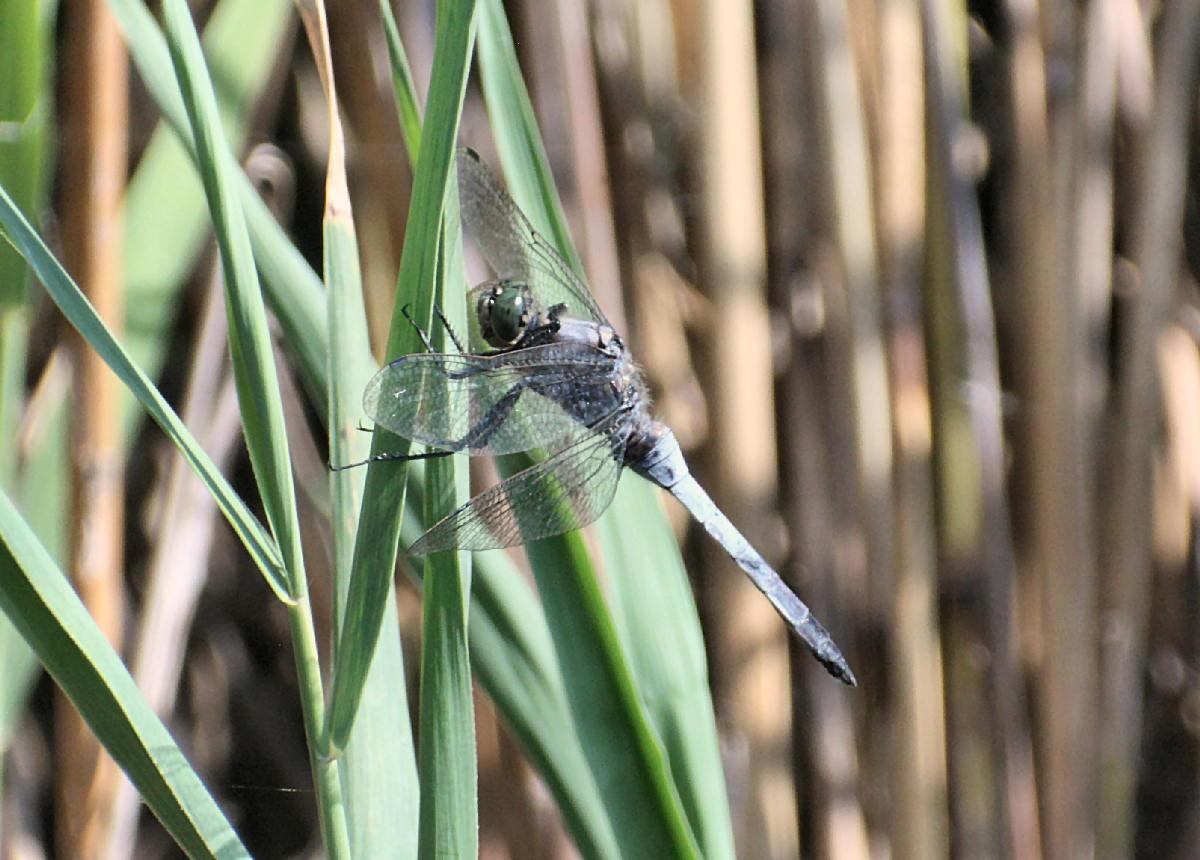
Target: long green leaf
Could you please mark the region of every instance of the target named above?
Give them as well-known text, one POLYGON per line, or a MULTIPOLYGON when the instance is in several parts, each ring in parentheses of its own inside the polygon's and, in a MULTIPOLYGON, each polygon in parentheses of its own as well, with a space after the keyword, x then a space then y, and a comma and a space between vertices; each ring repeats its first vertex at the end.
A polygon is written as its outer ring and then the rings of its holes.
MULTIPOLYGON (((0 56, 4 57, 5 73, 0 81, 0 125, 5 131, 0 137, 0 180, 10 191, 14 199, 28 211, 36 204, 39 194, 44 143, 46 113, 42 101, 43 40, 36 3, 0 3, 0 56)), ((0 247, 0 309, 7 310, 24 306, 27 294, 27 275, 24 262, 10 249, 0 247)))
MULTIPOLYGON (((325 409, 328 335, 325 319, 325 302, 321 281, 283 231, 247 178, 239 172, 236 182, 251 238, 256 262, 263 275, 265 292, 282 330, 285 341, 296 358, 303 378, 319 409, 325 409)), ((109 0, 109 4, 125 35, 132 59, 167 121, 191 156, 195 159, 195 150, 184 107, 165 40, 146 5, 136 0, 109 0)))
MULTIPOLYGON (((579 741, 565 697, 560 674, 541 605, 507 555, 502 552, 475 553, 471 593, 469 637, 471 663, 504 720, 557 799, 563 818, 582 855, 591 858, 614 858, 620 856, 611 823, 579 741)), ((414 111, 406 111, 403 105, 417 103, 411 75, 405 67, 404 52, 387 3, 380 3, 393 64, 393 78, 402 115, 414 114, 403 125, 411 159, 419 149, 420 125, 414 111)), ((409 509, 422 509, 424 477, 420 463, 410 468, 409 509)), ((401 527, 404 543, 413 543, 425 529, 414 517, 406 517, 401 527)), ((452 288, 448 294, 451 306, 456 298, 452 288)), ((378 648, 387 645, 386 630, 378 648)), ((354 737, 361 732, 362 715, 354 737)), ((446 283, 455 284, 454 275, 446 283)))
MULTIPOLYGON (((427 327, 431 317, 442 207, 450 174, 470 54, 474 3, 449 3, 439 9, 438 43, 435 48, 435 61, 398 278, 399 286, 388 344, 388 355, 400 355, 420 351, 424 346, 399 310, 411 302, 413 317, 427 327)), ((382 612, 396 558, 406 471, 404 463, 373 463, 368 467, 343 631, 345 635, 339 646, 335 662, 329 721, 330 753, 339 753, 349 737, 366 673, 379 633, 382 612)), ((406 454, 408 442, 377 427, 373 440, 371 455, 383 453, 406 454)))
POLYGON ((67 319, 134 394, 175 445, 212 493, 220 509, 277 595, 286 600, 287 585, 278 548, 152 383, 130 358, 86 298, 13 203, 6 190, 0 186, 0 223, 9 239, 30 265, 53 300, 67 319))
MULTIPOLYGON (((127 297, 123 337, 127 350, 152 378, 157 378, 179 308, 179 297, 197 263, 211 229, 203 188, 193 166, 193 155, 177 135, 177 128, 164 121, 155 129, 130 178, 123 203, 124 242, 122 256, 124 292, 127 297)), ((224 129, 234 152, 242 151, 247 133, 283 50, 290 50, 293 10, 290 0, 263 0, 253 3, 224 0, 216 5, 201 37, 214 79, 219 81, 217 95, 224 129)), ((139 64, 142 72, 175 87, 176 82, 167 57, 167 65, 152 72, 146 63, 139 64)), ((132 436, 142 415, 132 400, 125 401, 127 435, 132 436)), ((136 42, 136 29, 129 40, 134 55, 145 53, 136 42)), ((149 38, 161 43, 161 33, 152 27, 149 38)))
POLYGON ((630 476, 624 480, 613 503, 615 515, 602 517, 596 528, 604 550, 610 597, 616 622, 637 681, 641 702, 667 755, 673 780, 704 858, 735 858, 733 833, 708 678, 707 661, 695 603, 676 543, 660 541, 654 529, 636 528, 636 524, 662 521, 661 494, 645 483, 630 476))
POLYGON ((563 674, 567 698, 583 748, 608 811, 623 856, 696 857, 700 856, 670 777, 664 753, 641 710, 636 689, 586 548, 578 534, 528 544, 527 550, 563 674))
MULTIPOLYGON (((477 758, 467 622, 471 577, 471 554, 449 551, 425 557, 420 717, 421 761, 421 857, 442 856, 442 851, 461 858, 478 855, 477 758)), ((465 317, 465 296, 456 184, 448 182, 439 254, 439 276, 435 293, 449 319, 461 324, 465 317)), ((425 523, 436 522, 459 506, 469 496, 469 476, 463 455, 435 459, 426 465, 425 523)), ((430 335, 435 349, 444 350, 448 339, 444 326, 435 326, 430 335)), ((454 24, 452 20, 439 20, 439 28, 454 24)))
POLYGON ((137 689, 136 684, 63 575, 5 494, 0 490, 0 605, 115 761, 125 770, 144 800, 182 848, 192 857, 234 858, 249 857, 239 839, 164 726, 137 689))
POLYGON ((303 568, 288 445, 268 323, 244 215, 234 184, 239 172, 227 148, 210 79, 188 8, 184 0, 166 0, 163 8, 169 48, 183 94, 197 150, 200 171, 220 251, 224 274, 232 363, 248 451, 268 519, 292 580, 289 586, 293 598, 299 594, 303 568))
MULTIPOLYGON (((620 783, 622 790, 604 792, 610 813, 617 824, 618 838, 668 839, 679 854, 700 852, 693 832, 704 837, 704 850, 723 855, 728 818, 709 696, 704 678, 694 670, 704 662, 675 659, 670 668, 684 673, 684 685, 694 693, 664 722, 662 710, 654 714, 653 730, 640 701, 656 697, 654 685, 661 677, 637 677, 639 694, 634 692, 633 679, 583 549, 563 542, 557 548, 530 546, 530 555, 564 670, 569 700, 601 787, 620 783), (667 764, 661 738, 681 739, 674 727, 691 717, 683 708, 702 707, 713 730, 690 735, 695 747, 673 743, 666 752, 682 759, 667 764), (710 783, 706 791, 689 786, 687 805, 671 775, 677 770, 710 783), (646 809, 658 809, 657 832, 648 827, 646 809), (594 636, 588 643, 578 641, 589 623, 594 636), (711 815, 725 819, 725 825, 704 823, 711 815), (570 576, 563 575, 564 560, 571 559, 570 576), (596 690, 610 683, 607 695, 596 690), (611 723, 597 716, 606 710, 611 723)), ((550 173, 500 5, 486 1, 480 24, 480 65, 493 128, 513 193, 535 225, 554 240, 568 260, 577 260, 557 202, 550 173)), ((601 528, 599 534, 617 539, 604 547, 615 577, 627 575, 644 584, 650 578, 683 576, 680 562, 665 570, 648 568, 645 560, 679 555, 661 512, 653 503, 652 490, 627 477, 604 519, 618 524, 615 528, 601 528), (621 570, 622 544, 643 546, 636 569, 621 570)), ((654 630, 642 630, 636 619, 624 618, 621 628, 636 650, 643 650, 639 639, 672 640, 678 647, 666 653, 693 654, 700 635, 695 610, 652 619, 654 630)), ((635 847, 627 843, 626 853, 658 850, 653 842, 635 847)))
POLYGON ((385 0, 380 0, 379 5, 392 71, 394 92, 403 136, 410 162, 415 163, 418 154, 422 123, 412 73, 390 3, 385 0))
MULTIPOLYGON (((358 716, 340 767, 353 857, 414 856, 417 849, 419 791, 394 590, 389 582, 379 641, 367 676, 358 716)), ((329 316, 329 432, 330 462, 340 464, 358 462, 368 454, 369 438, 359 430, 363 387, 376 368, 369 349, 356 235, 345 183, 344 165, 331 160, 324 225, 324 256, 329 316)), ((347 469, 331 472, 331 523, 335 584, 334 643, 340 642, 364 479, 364 469, 347 469)))
MULTIPOLYGON (((415 856, 417 843, 418 783, 394 590, 389 588, 381 623, 381 635, 367 676, 355 729, 342 758, 342 777, 354 857, 415 856)), ((330 462, 338 463, 357 462, 367 456, 368 438, 358 430, 363 387, 375 368, 369 352, 353 221, 346 217, 326 218, 324 252, 330 313, 330 462)), ((341 640, 342 609, 346 601, 358 515, 363 489, 363 469, 348 469, 331 473, 333 549, 335 581, 335 643, 341 640)))
MULTIPOLYGON (((185 0, 164 0, 163 14, 168 46, 184 98, 223 267, 232 364, 246 444, 268 520, 278 543, 288 579, 289 619, 304 721, 310 749, 317 750, 324 727, 324 696, 312 609, 309 603, 298 516, 284 416, 267 317, 236 181, 241 174, 225 142, 215 97, 198 36, 185 0)), ((327 853, 333 857, 349 857, 350 850, 337 762, 314 756, 312 762, 327 853)))
POLYGON ((566 697, 554 647, 542 606, 504 552, 476 553, 475 558, 469 633, 472 663, 481 682, 530 762, 539 772, 556 799, 562 817, 581 855, 590 858, 620 858, 622 853, 595 776, 586 757, 566 697))
MULTIPOLYGON (((10 189, 14 200, 28 216, 40 211, 43 199, 47 87, 43 83, 43 70, 47 65, 44 49, 49 40, 44 37, 37 3, 0 3, 0 56, 4 57, 5 73, 0 77, 0 137, 0 184, 10 189)), ((0 486, 12 491, 17 481, 18 427, 24 404, 29 333, 28 266, 14 248, 0 242, 0 486)), ((37 661, 6 619, 0 619, 0 664, 6 668, 0 675, 0 756, 7 747, 11 732, 24 709, 27 694, 35 676, 37 661)), ((56 499, 57 482, 30 485, 31 491, 19 497, 37 513, 44 513, 56 499)), ((60 531, 63 519, 57 509, 52 517, 41 517, 60 531)), ((55 441, 61 441, 60 434, 51 434, 55 441)))

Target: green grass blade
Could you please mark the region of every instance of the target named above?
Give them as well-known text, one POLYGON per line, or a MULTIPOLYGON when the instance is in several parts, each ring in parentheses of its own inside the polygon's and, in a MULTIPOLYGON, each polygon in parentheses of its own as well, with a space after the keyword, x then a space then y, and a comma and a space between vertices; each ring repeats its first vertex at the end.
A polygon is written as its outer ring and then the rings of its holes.
MULTIPOLYGON (((477 756, 467 623, 471 578, 470 553, 440 552, 424 558, 423 627, 420 714, 421 838, 419 856, 478 856, 477 756)), ((456 184, 448 182, 439 250, 439 272, 435 292, 449 320, 462 327, 466 312, 456 184)), ((465 465, 466 456, 443 457, 428 462, 425 472, 424 521, 432 524, 450 513, 469 496, 469 475, 465 465)), ((445 351, 448 339, 444 326, 434 324, 429 336, 436 350, 445 351)))
MULTIPOLYGON (((43 160, 46 118, 43 73, 47 60, 38 4, 30 3, 0 2, 0 56, 5 58, 5 74, 0 75, 0 171, 0 185, 10 189, 14 200, 27 215, 40 211, 43 197, 43 160)), ((29 272, 24 258, 9 245, 0 241, 0 487, 13 491, 17 481, 18 429, 24 405, 29 332, 28 288, 29 272)), ((8 746, 11 734, 23 711, 38 666, 28 647, 6 619, 0 618, 0 710, 0 762, 8 746)), ((58 485, 51 482, 34 488, 46 491, 22 496, 38 512, 47 511, 58 485)), ((52 523, 61 524, 63 519, 56 510, 52 523)))
POLYGON ((273 540, 251 513, 148 378, 132 361, 83 294, 14 205, 6 190, 0 186, 0 224, 15 247, 30 265, 64 316, 134 394, 178 449, 212 493, 219 507, 258 567, 281 599, 286 599, 287 590, 280 553, 273 540))
MULTIPOLYGON (((160 122, 146 147, 127 186, 123 207, 124 241, 122 257, 124 287, 127 300, 123 338, 128 351, 153 379, 157 377, 178 311, 178 296, 193 270, 211 229, 202 185, 194 170, 192 155, 167 122, 160 122)), ((292 4, 286 0, 241 3, 225 0, 215 6, 202 38, 214 79, 221 81, 217 93, 222 122, 234 152, 242 151, 250 122, 292 30, 292 4)), ((125 427, 132 432, 141 416, 133 401, 126 399, 125 427)), ((169 65, 156 74, 174 86, 176 80, 169 65)), ((150 31, 161 43, 161 34, 155 29, 150 31)))
MULTIPOLYGON (((263 287, 291 352, 295 357, 305 383, 319 409, 325 409, 328 335, 325 319, 325 302, 321 281, 277 223, 248 179, 239 172, 236 182, 252 243, 256 261, 263 275, 263 287)), ((165 119, 194 161, 195 151, 183 103, 165 39, 145 4, 132 0, 109 0, 109 4, 125 35, 131 56, 151 94, 159 105, 165 119)), ((225 20, 214 15, 213 25, 225 20)), ((233 25, 250 26, 236 19, 233 25)))
MULTIPOLYGON (((198 37, 185 0, 166 0, 163 7, 164 27, 172 59, 184 98, 223 267, 232 364, 246 444, 263 505, 283 558, 290 596, 289 618, 303 714, 310 750, 318 749, 325 722, 324 699, 314 622, 307 594, 307 584, 283 408, 267 317, 236 181, 241 173, 225 143, 215 98, 198 37)), ((314 756, 313 768, 327 853, 333 857, 348 857, 350 852, 338 763, 314 756)))
POLYGON ((13 506, 7 494, 0 492, 0 606, 69 698, 114 760, 125 770, 146 803, 180 845, 192 857, 233 858, 249 857, 237 836, 169 734, 136 687, 134 681, 52 559, 13 506))
MULTIPOLYGON (((340 771, 343 782, 353 857, 415 856, 417 841, 418 783, 394 590, 388 589, 379 642, 367 676, 355 730, 347 746, 340 771)), ((357 462, 367 456, 370 437, 358 430, 363 387, 375 368, 369 352, 357 251, 352 221, 347 208, 344 217, 326 217, 324 249, 330 325, 330 460, 335 463, 357 462)), ((335 581, 334 642, 340 641, 340 625, 352 562, 354 541, 363 488, 364 469, 349 469, 331 473, 332 531, 335 581)))
POLYGON ((269 329, 245 220, 233 182, 238 170, 226 146, 215 99, 198 38, 185 1, 169 0, 164 4, 164 24, 176 72, 181 85, 197 149, 200 171, 222 258, 233 368, 247 447, 268 520, 292 579, 289 588, 293 598, 302 593, 302 559, 288 445, 269 329))
POLYGON ((469 634, 472 664, 502 717, 521 745, 526 757, 542 776, 557 801, 563 820, 582 856, 589 858, 617 858, 622 856, 615 832, 571 715, 542 606, 503 552, 475 554, 469 634))
POLYGON ((700 857, 673 785, 663 751, 640 707, 638 695, 590 558, 578 533, 528 544, 527 550, 562 671, 568 704, 587 759, 613 826, 622 856, 673 857, 700 857))
POLYGON ((403 137, 411 164, 416 162, 419 148, 421 129, 421 119, 415 85, 407 57, 390 4, 387 0, 380 0, 379 4, 393 77, 393 84, 403 137))
MULTIPOLYGON (((358 717, 340 767, 353 857, 415 856, 417 848, 419 791, 394 590, 389 586, 379 641, 366 680, 358 717)), ((362 391, 376 367, 369 350, 358 248, 342 162, 331 157, 324 228, 324 253, 329 325, 329 438, 331 462, 341 464, 360 461, 368 455, 369 437, 360 431, 362 391)), ((333 616, 335 644, 341 640, 341 623, 346 600, 365 473, 361 468, 331 472, 331 517, 335 605, 333 616)))
MULTIPOLYGON (((620 646, 615 643, 614 628, 581 548, 562 545, 556 550, 531 547, 531 562, 538 557, 551 569, 564 566, 560 553, 583 562, 572 577, 580 595, 597 595, 585 619, 576 617, 583 604, 579 597, 554 596, 568 577, 535 571, 552 629, 564 631, 555 634, 572 708, 601 786, 612 780, 635 780, 646 794, 639 798, 626 793, 605 793, 614 821, 644 821, 646 808, 658 808, 662 827, 678 851, 698 851, 692 833, 704 834, 704 849, 721 856, 729 819, 705 679, 684 661, 670 670, 686 671, 687 686, 694 691, 686 706, 702 703, 713 731, 692 733, 684 745, 676 727, 692 717, 679 702, 668 720, 662 710, 646 715, 638 699, 656 699, 654 684, 660 677, 637 677, 641 697, 633 693, 632 679, 620 646), (627 734, 619 740, 612 730, 605 734, 598 723, 590 737, 586 735, 596 707, 611 707, 618 702, 621 712, 610 715, 627 734), (594 678, 579 672, 604 674, 619 698, 597 702, 594 678), (693 786, 681 793, 671 776, 678 771, 711 784, 706 791, 693 786), (592 654, 582 654, 574 638, 587 622, 593 625, 592 654), (668 766, 660 740, 667 736, 676 739, 665 751, 672 757, 668 766), (704 823, 710 815, 726 819, 723 826, 704 823), (688 795, 692 801, 683 805, 680 794, 688 795), (703 809, 695 804, 705 798, 703 809)), ((480 64, 494 132, 514 196, 535 224, 554 240, 568 260, 576 260, 558 202, 500 4, 486 1, 481 21, 480 64)), ((650 577, 682 574, 682 566, 677 560, 673 569, 647 569, 644 559, 679 554, 657 505, 629 504, 626 500, 654 500, 651 488, 627 477, 605 519, 617 525, 599 530, 615 577, 636 575, 640 584, 650 577), (636 541, 646 544, 635 568, 617 570, 628 557, 621 554, 621 544, 636 541)), ((694 611, 671 614, 669 627, 660 615, 648 631, 627 617, 621 625, 632 650, 655 650, 636 641, 644 636, 652 642, 665 636, 679 644, 674 653, 684 653, 699 640, 699 625, 694 611)), ((617 826, 619 838, 626 828, 617 826)))
MULTIPOLYGON (((402 355, 424 349, 416 333, 399 311, 409 303, 415 319, 427 325, 431 318, 441 216, 451 168, 470 55, 474 3, 448 3, 440 7, 434 68, 398 278, 399 287, 388 345, 388 355, 402 355)), ((331 753, 339 752, 349 737, 366 672, 379 634, 381 617, 396 558, 406 471, 403 463, 373 463, 368 467, 343 631, 347 632, 336 654, 328 731, 331 753)), ((408 442, 377 428, 373 438, 372 453, 407 453, 408 442)))
MULTIPOLYGON (((0 56, 4 57, 5 74, 0 79, 0 126, 5 130, 0 136, 0 180, 26 212, 33 212, 40 194, 42 157, 44 150, 46 110, 41 106, 42 92, 43 42, 37 3, 0 3, 0 56)), ((24 306, 27 295, 27 275, 24 261, 10 248, 0 247, 0 311, 24 306)))
MULTIPOLYGON (((470 664, 466 631, 469 569, 460 570, 458 557, 466 554, 451 551, 433 554, 425 562, 420 710, 420 775, 421 785, 419 858, 478 856, 477 765, 470 664)), ((453 476, 440 476, 441 466, 426 470, 429 477, 454 483, 453 476)))
POLYGON ((676 789, 705 858, 735 858, 735 846, 710 690, 704 643, 687 574, 675 542, 664 543, 650 530, 634 528, 631 523, 654 523, 662 519, 661 495, 646 483, 629 477, 620 487, 613 505, 621 515, 602 517, 596 528, 604 550, 613 614, 638 685, 641 703, 665 750, 676 789))

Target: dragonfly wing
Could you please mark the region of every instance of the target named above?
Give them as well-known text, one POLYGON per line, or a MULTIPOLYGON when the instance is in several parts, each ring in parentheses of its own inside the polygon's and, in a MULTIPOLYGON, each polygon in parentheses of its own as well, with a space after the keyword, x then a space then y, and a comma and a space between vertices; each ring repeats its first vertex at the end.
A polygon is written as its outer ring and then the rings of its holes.
POLYGON ((544 312, 559 303, 567 305, 567 316, 590 319, 603 324, 607 322, 586 285, 550 243, 537 233, 500 182, 472 149, 460 148, 457 155, 461 217, 466 228, 499 278, 527 284, 540 310, 544 312))
POLYGON ((610 385, 612 361, 599 350, 580 343, 563 343, 486 356, 422 353, 401 357, 380 370, 364 390, 364 410, 372 420, 396 434, 436 448, 498 454, 512 453, 556 444, 583 425, 592 424, 614 408, 610 385), (563 404, 572 404, 569 412, 563 404))
POLYGON ((602 428, 580 428, 567 445, 545 460, 522 471, 475 497, 432 527, 408 549, 408 554, 415 556, 448 549, 481 550, 512 546, 565 533, 593 522, 610 505, 619 480, 624 445, 602 428))

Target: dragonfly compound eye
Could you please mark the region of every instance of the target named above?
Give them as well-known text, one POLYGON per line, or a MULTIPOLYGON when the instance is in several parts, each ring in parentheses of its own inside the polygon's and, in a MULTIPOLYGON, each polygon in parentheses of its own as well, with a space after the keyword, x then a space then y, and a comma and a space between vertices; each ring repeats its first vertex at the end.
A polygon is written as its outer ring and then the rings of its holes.
POLYGON ((488 343, 497 347, 510 346, 518 341, 528 325, 531 306, 531 300, 527 287, 509 283, 497 283, 492 290, 480 296, 477 311, 481 332, 488 343))

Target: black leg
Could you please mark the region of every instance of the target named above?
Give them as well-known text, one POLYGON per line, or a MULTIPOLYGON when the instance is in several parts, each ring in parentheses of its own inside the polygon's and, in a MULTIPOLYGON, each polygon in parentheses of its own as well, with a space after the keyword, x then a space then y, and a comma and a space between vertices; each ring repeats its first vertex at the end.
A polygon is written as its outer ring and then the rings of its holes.
POLYGON ((448 456, 457 451, 451 450, 437 450, 424 452, 417 454, 409 454, 403 455, 385 452, 375 455, 366 459, 343 465, 328 464, 329 470, 337 472, 366 465, 372 462, 403 462, 415 460, 433 459, 448 456))
MULTIPOLYGON (((439 305, 434 302, 433 309, 454 345, 460 354, 467 354, 467 350, 463 346, 439 305)), ((428 352, 435 354, 441 352, 433 346, 427 332, 419 325, 411 315, 409 310, 410 306, 406 304, 402 309, 402 314, 416 330, 428 352)))
POLYGON ((525 383, 521 381, 512 386, 505 394, 487 413, 462 439, 455 443, 454 450, 460 450, 467 448, 482 448, 504 423, 512 412, 522 392, 525 388, 525 383))
POLYGON ((330 471, 340 471, 378 461, 407 461, 440 458, 471 448, 481 448, 486 446, 488 440, 505 422, 513 410, 525 386, 520 382, 512 387, 488 412, 484 417, 461 438, 441 449, 415 454, 404 454, 380 453, 364 460, 338 466, 329 463, 330 471))
POLYGON ((435 312, 459 353, 466 355, 467 351, 463 346, 439 305, 435 302, 433 306, 435 312))
POLYGON ((401 309, 403 315, 417 332, 428 353, 437 353, 437 351, 433 346, 426 332, 415 320, 411 315, 409 309, 410 305, 406 304, 401 309))

